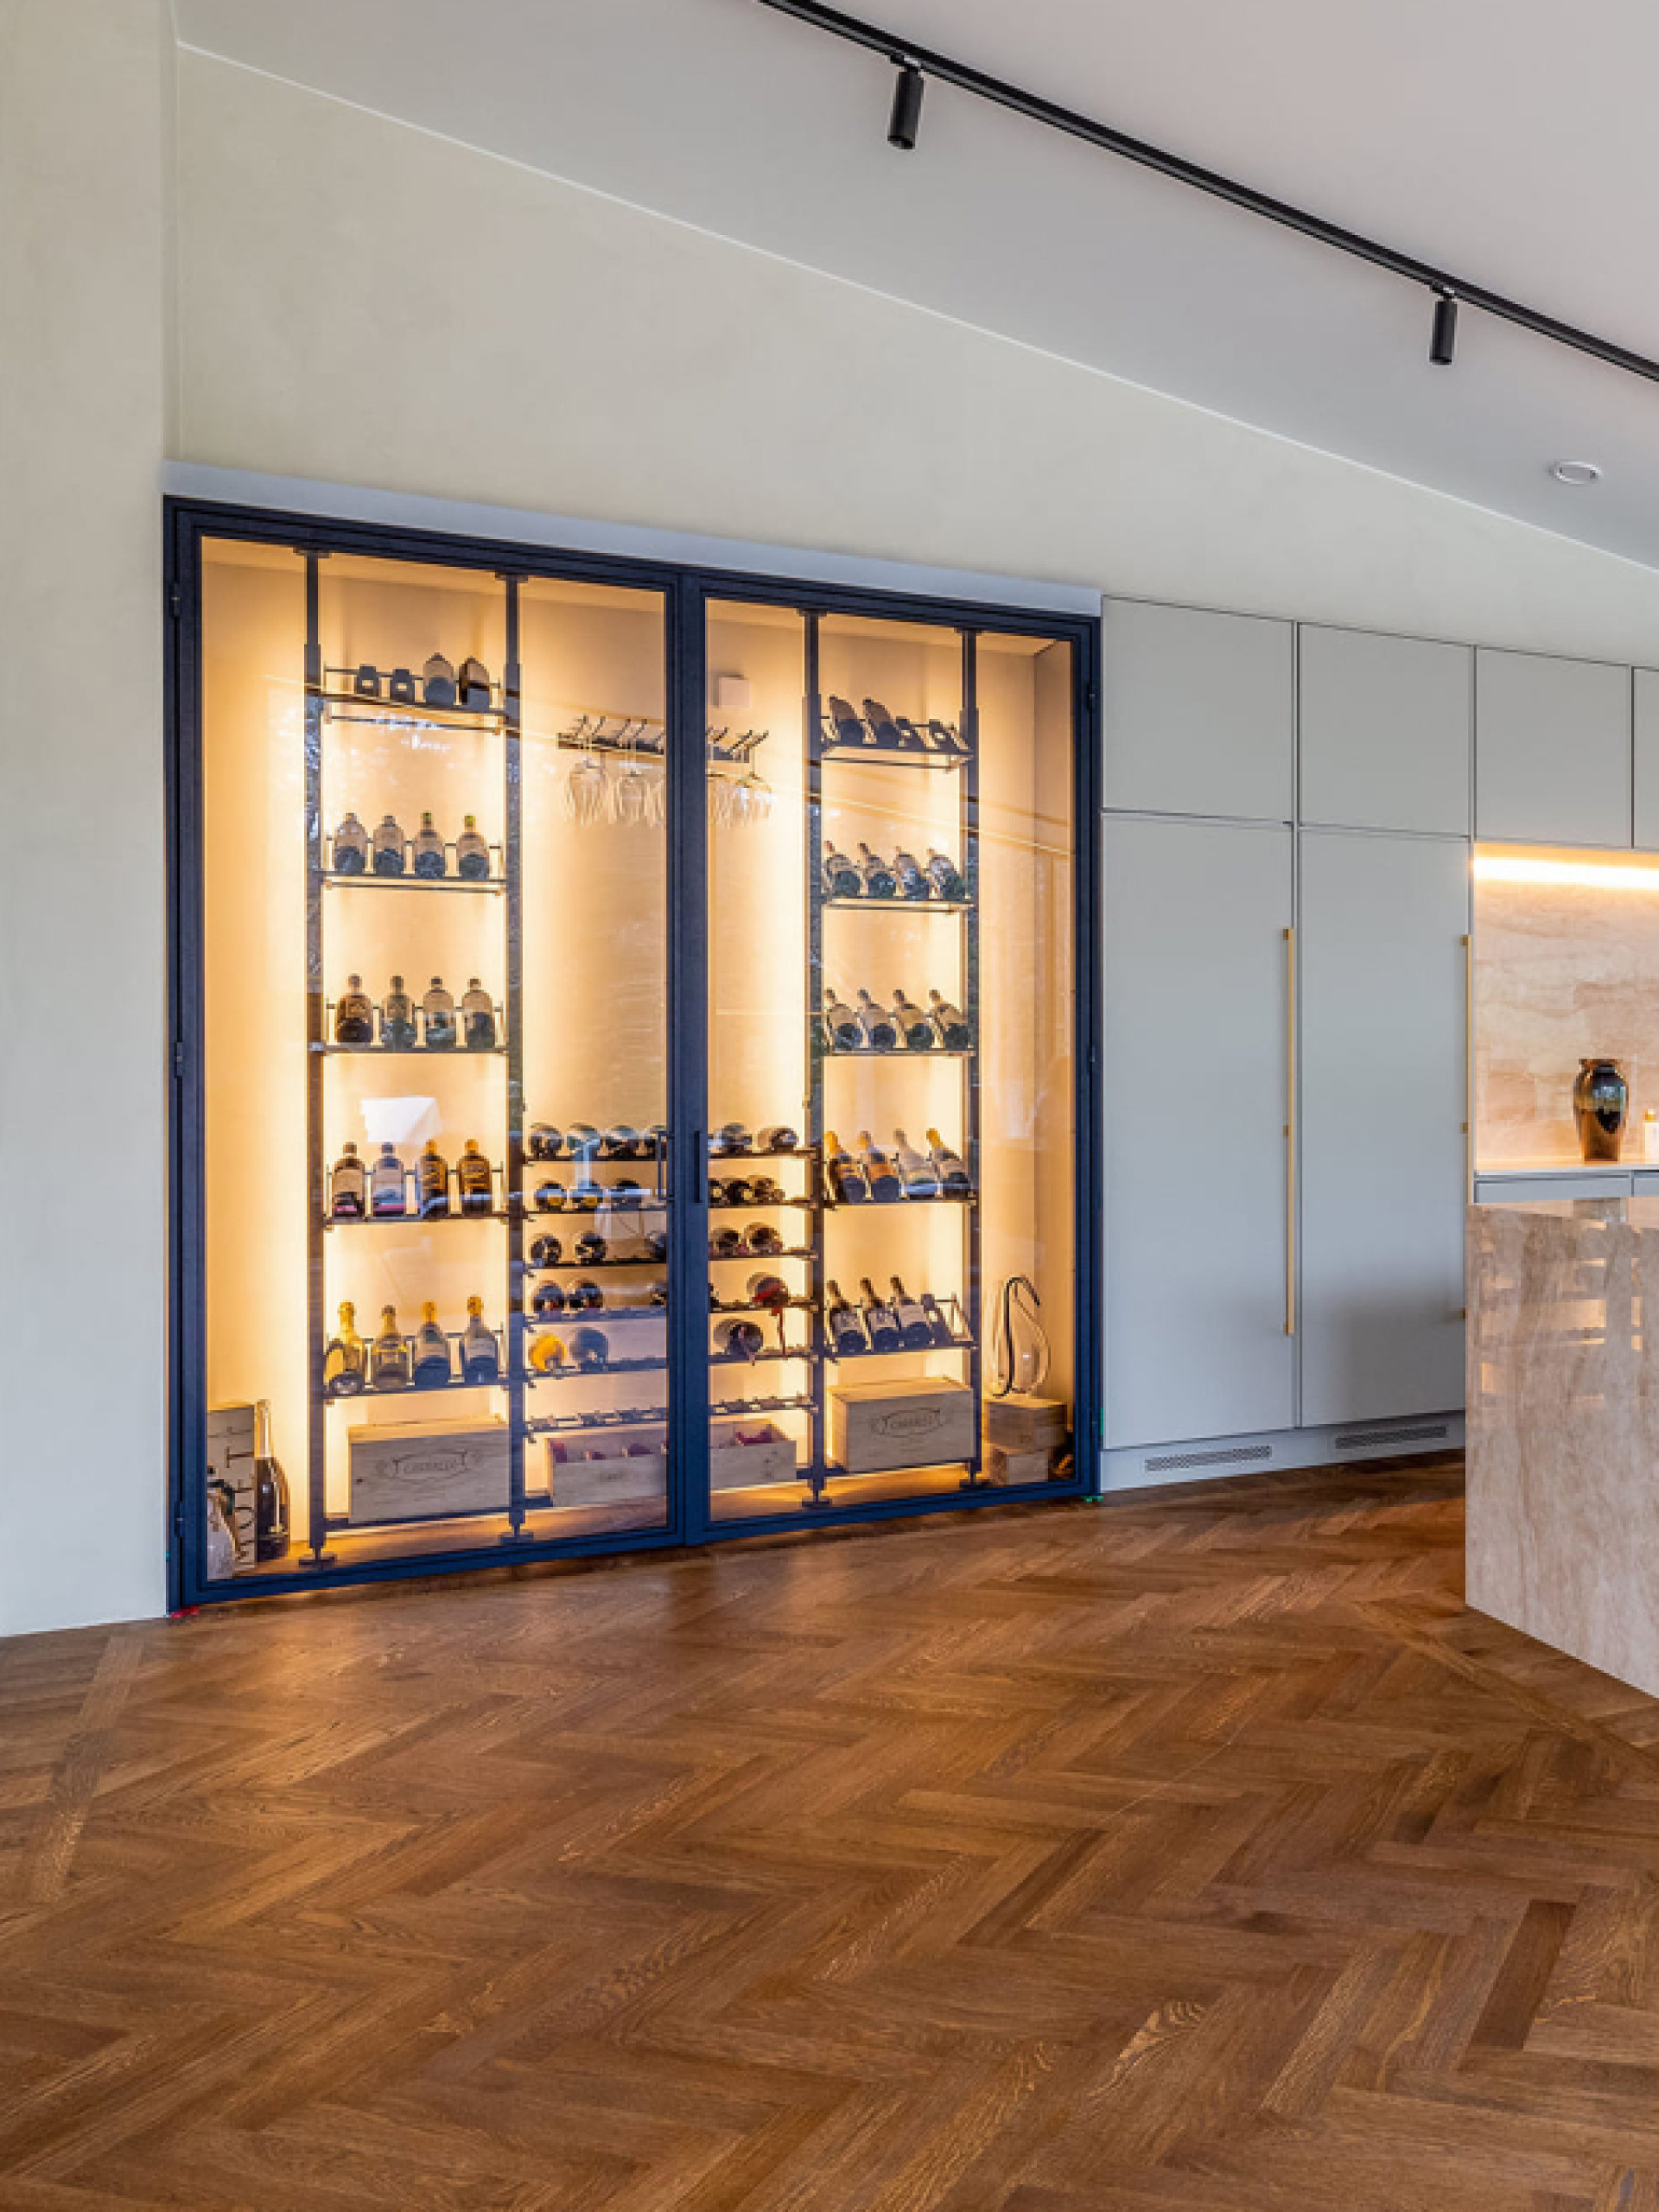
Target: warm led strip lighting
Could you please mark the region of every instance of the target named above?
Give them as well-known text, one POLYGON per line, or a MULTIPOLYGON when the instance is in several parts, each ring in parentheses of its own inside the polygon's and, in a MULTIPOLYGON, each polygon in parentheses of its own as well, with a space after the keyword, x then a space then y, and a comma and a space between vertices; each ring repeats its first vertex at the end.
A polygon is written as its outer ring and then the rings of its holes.
POLYGON ((1475 878, 1484 881, 1638 890, 1659 893, 1659 867, 1476 855, 1472 862, 1475 878))

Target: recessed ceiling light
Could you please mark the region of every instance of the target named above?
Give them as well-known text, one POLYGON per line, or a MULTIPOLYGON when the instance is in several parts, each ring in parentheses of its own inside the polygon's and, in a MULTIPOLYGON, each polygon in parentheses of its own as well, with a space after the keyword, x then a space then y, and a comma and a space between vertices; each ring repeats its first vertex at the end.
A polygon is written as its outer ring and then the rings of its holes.
POLYGON ((1599 465, 1586 461, 1562 460, 1552 464, 1550 473, 1556 480, 1571 486, 1583 486, 1593 484, 1600 479, 1602 471, 1599 465))

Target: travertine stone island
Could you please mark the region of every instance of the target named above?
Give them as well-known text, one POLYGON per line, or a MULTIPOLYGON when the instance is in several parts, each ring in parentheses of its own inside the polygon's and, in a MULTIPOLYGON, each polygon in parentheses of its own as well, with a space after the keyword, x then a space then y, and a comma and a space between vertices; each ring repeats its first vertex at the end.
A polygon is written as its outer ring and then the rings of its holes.
POLYGON ((1659 1695, 1659 1197, 1470 1207, 1468 1219, 1467 1595, 1470 1605, 1650 1694, 1659 1695), (1645 1299, 1656 1297, 1656 1331, 1644 1332, 1645 1299))

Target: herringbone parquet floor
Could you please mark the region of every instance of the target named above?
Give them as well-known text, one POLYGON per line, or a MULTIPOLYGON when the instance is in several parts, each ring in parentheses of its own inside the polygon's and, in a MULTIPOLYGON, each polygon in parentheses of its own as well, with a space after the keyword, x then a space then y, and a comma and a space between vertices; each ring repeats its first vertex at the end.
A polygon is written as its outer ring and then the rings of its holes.
POLYGON ((8 2212, 169 2207, 225 2212, 1659 2212, 1659 1707, 1463 1611, 1456 1466, 1253 1482, 1104 1509, 1056 1508, 464 1586, 339 1598, 0 1646, 0 2205, 8 2212))

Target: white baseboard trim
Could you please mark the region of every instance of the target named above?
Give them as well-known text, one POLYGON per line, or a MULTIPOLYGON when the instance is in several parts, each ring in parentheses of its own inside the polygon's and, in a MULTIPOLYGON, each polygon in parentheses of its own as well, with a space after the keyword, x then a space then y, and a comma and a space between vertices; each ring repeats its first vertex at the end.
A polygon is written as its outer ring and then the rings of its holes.
POLYGON ((1102 1492, 1115 1493, 1236 1476, 1330 1465, 1418 1453, 1461 1450, 1465 1438, 1464 1414, 1448 1413, 1284 1431, 1110 1448, 1100 1456, 1102 1492))

